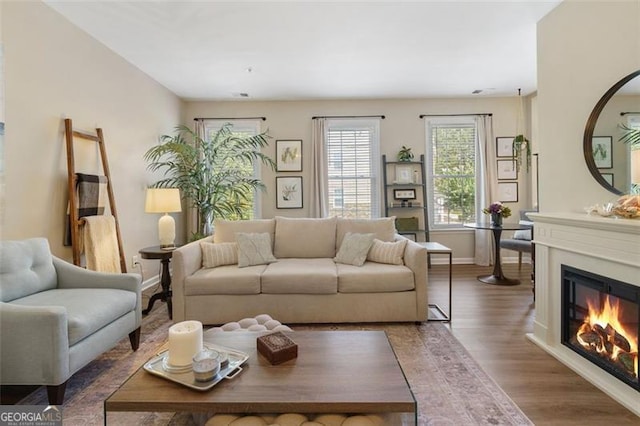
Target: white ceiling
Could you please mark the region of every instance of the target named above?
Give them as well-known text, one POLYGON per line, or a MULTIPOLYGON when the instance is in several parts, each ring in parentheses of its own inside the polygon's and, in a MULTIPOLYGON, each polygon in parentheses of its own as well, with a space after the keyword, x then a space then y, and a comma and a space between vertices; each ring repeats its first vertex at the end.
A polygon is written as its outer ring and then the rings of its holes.
POLYGON ((338 99, 450 97, 470 96, 475 89, 484 90, 479 96, 514 96, 521 87, 524 95, 536 91, 536 22, 561 2, 539 0, 465 1, 280 1, 139 1, 74 1, 44 0, 48 5, 180 97, 192 100, 239 99, 239 93, 248 93, 250 100, 338 99))

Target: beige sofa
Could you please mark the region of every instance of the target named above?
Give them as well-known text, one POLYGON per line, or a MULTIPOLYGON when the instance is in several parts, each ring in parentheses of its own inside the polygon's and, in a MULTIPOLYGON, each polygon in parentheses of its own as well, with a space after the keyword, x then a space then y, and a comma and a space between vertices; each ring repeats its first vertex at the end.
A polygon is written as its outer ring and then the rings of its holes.
MULTIPOLYGON (((336 218, 320 219, 275 217, 275 219, 240 221, 215 221, 215 235, 188 244, 175 250, 172 263, 173 321, 198 320, 206 324, 220 324, 265 313, 285 323, 402 322, 411 321, 419 322, 427 320, 427 252, 425 248, 395 233, 394 218, 364 220, 336 218), (268 233, 275 262, 240 268, 235 259, 226 261, 230 264, 207 268, 203 267, 203 250, 215 250, 219 259, 223 259, 225 247, 239 247, 236 233, 255 235, 268 233), (368 253, 366 262, 361 266, 337 262, 333 259, 340 250, 343 240, 350 238, 374 233, 376 247, 391 247, 393 241, 405 246, 399 264, 390 264, 377 253, 376 262, 369 260, 373 255, 373 248, 368 253)), ((204 263, 211 263, 208 253, 204 263)))

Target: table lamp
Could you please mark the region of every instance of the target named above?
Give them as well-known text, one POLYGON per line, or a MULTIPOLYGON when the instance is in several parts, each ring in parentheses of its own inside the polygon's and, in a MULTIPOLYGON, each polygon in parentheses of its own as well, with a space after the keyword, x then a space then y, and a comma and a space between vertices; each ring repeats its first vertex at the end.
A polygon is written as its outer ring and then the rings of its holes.
POLYGON ((175 241, 175 220, 167 213, 177 212, 181 211, 180 193, 178 188, 148 188, 146 194, 145 213, 165 213, 158 221, 158 229, 160 244, 160 248, 169 250, 175 248, 174 239, 175 241))

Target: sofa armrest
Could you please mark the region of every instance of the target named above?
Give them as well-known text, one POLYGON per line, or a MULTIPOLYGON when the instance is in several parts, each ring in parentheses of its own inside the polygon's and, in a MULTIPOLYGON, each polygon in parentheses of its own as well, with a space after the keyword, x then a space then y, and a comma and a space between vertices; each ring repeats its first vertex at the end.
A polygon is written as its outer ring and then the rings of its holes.
POLYGON ((66 308, 58 306, 27 306, 8 303, 0 303, 0 362, 0 376, 3 384, 16 384, 25 385, 34 384, 59 385, 69 378, 69 345, 66 308))
POLYGON ((186 320, 184 287, 186 278, 202 268, 202 253, 200 245, 201 242, 209 242, 213 243, 213 237, 205 237, 205 238, 189 243, 175 250, 172 256, 172 292, 173 314, 173 321, 178 322, 186 320))
POLYGON ((99 272, 85 269, 72 264, 53 256, 53 263, 56 270, 58 284, 58 288, 109 288, 125 290, 135 292, 140 292, 141 286, 141 277, 139 274, 127 273, 120 274, 99 272))
POLYGON ((407 243, 404 254, 404 260, 405 264, 414 274, 415 289, 417 294, 417 306, 416 306, 418 317, 426 321, 428 313, 428 296, 427 291, 428 277, 427 273, 428 259, 428 253, 425 247, 417 243, 397 234, 396 240, 406 239, 407 243))

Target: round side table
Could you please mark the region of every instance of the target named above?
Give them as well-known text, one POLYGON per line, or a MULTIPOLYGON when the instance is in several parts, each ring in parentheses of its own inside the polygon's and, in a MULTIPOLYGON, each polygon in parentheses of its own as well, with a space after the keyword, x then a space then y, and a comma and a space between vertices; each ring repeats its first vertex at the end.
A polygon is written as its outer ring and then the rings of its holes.
POLYGON ((160 249, 160 246, 151 246, 138 251, 143 259, 151 259, 160 260, 162 265, 161 277, 160 281, 162 290, 159 292, 153 295, 149 301, 147 308, 142 311, 145 316, 150 312, 156 300, 160 300, 167 303, 169 318, 172 319, 172 303, 171 299, 172 295, 171 286, 171 279, 169 269, 170 260, 172 259, 173 250, 160 249))

